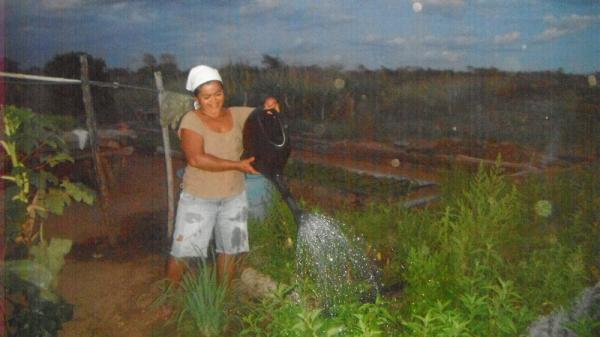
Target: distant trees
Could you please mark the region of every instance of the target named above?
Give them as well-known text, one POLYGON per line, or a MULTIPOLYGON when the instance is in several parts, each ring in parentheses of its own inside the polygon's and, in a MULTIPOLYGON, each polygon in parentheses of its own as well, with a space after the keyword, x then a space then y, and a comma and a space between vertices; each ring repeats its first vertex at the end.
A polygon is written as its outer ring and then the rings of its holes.
MULTIPOLYGON (((229 105, 259 106, 266 95, 274 95, 279 99, 294 131, 316 132, 320 137, 396 140, 408 137, 438 138, 443 137, 461 137, 475 139, 511 140, 544 148, 550 142, 559 139, 567 146, 577 144, 587 154, 600 151, 598 125, 600 105, 597 87, 589 85, 584 76, 567 74, 562 71, 506 72, 493 68, 469 68, 465 71, 424 69, 415 67, 370 69, 364 66, 345 71, 341 66, 290 65, 277 56, 263 55, 262 66, 240 63, 224 65, 220 70, 225 84, 229 105), (561 132, 558 137, 552 132, 561 132)), ((183 91, 187 73, 179 68, 175 54, 163 53, 157 57, 150 53, 141 54, 142 66, 138 69, 108 68, 103 60, 89 56, 91 80, 130 84, 154 89, 154 71, 161 71, 166 90, 183 91)), ((8 102, 20 101, 35 111, 83 116, 80 87, 70 85, 22 85, 15 82, 7 85, 8 102)), ((151 90, 118 89, 93 87, 93 94, 99 118, 105 121, 134 118, 134 111, 157 109, 156 93, 151 90)), ((43 69, 43 73, 51 76, 79 78, 79 52, 56 55, 43 69)), ((20 70, 15 61, 4 60, 5 69, 20 70)), ((41 70, 32 68, 24 72, 40 74, 41 70)))
MULTIPOLYGON (((80 55, 86 55, 88 59, 89 69, 89 78, 93 81, 109 81, 109 77, 107 67, 105 61, 100 58, 95 58, 87 53, 75 52, 64 53, 57 55, 44 66, 44 74, 49 76, 73 79, 79 79, 81 75, 80 55)), ((54 85, 49 88, 48 105, 47 112, 54 114, 69 115, 81 120, 85 117, 82 96, 82 91, 80 86, 68 85, 54 85)), ((110 122, 115 120, 114 116, 110 113, 114 107, 114 100, 110 92, 111 88, 104 88, 92 86, 93 103, 99 122, 110 122)))
POLYGON ((145 53, 142 58, 143 66, 133 73, 134 83, 140 85, 154 87, 154 72, 160 71, 165 82, 166 88, 173 90, 177 88, 172 86, 171 84, 176 84, 180 89, 183 88, 183 83, 185 76, 179 68, 177 62, 176 55, 169 53, 164 53, 159 55, 158 60, 152 53, 145 53))

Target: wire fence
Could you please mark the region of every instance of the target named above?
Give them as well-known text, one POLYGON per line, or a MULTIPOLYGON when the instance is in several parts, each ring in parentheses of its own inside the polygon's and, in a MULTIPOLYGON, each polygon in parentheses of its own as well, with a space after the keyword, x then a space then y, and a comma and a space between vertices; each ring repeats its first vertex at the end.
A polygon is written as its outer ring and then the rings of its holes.
POLYGON ((167 236, 171 237, 174 215, 173 176, 171 142, 177 139, 170 130, 175 128, 180 117, 193 106, 191 96, 164 90, 160 73, 155 73, 156 81, 155 88, 111 82, 87 80, 87 60, 82 60, 82 79, 75 79, 4 72, 0 72, 2 84, 8 93, 4 104, 18 103, 22 107, 29 108, 38 113, 49 115, 56 111, 49 111, 48 106, 65 110, 66 114, 60 114, 56 119, 59 125, 64 131, 65 140, 73 144, 75 151, 77 146, 80 153, 88 143, 90 153, 85 151, 74 156, 78 159, 92 158, 95 182, 100 193, 104 224, 110 223, 110 199, 107 184, 115 179, 113 170, 106 164, 115 156, 128 156, 133 152, 133 148, 125 138, 135 138, 136 151, 153 153, 159 151, 164 153, 167 182, 167 236), (81 136, 88 139, 82 141, 81 136))

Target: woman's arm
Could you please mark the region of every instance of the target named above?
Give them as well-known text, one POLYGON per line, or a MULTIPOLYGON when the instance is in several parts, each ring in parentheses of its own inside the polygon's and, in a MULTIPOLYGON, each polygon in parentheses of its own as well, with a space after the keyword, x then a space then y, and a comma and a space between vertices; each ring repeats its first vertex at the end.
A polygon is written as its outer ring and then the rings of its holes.
POLYGON ((180 130, 181 140, 181 145, 188 164, 193 167, 208 171, 215 171, 237 170, 245 173, 258 174, 251 164, 254 160, 254 157, 238 161, 226 160, 204 152, 204 141, 202 136, 191 130, 184 128, 180 130))

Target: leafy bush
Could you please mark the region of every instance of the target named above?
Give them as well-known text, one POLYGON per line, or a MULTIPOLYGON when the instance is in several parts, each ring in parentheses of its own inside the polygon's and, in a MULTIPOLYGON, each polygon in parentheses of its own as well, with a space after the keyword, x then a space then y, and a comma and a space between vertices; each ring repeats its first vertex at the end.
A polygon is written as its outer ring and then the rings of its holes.
POLYGON ((1 175, 3 179, 13 183, 7 190, 7 195, 14 204, 6 209, 17 213, 10 214, 7 219, 19 222, 8 223, 9 233, 17 236, 9 238, 23 243, 30 244, 37 238, 43 242, 43 226, 39 223, 51 213, 60 215, 67 206, 73 201, 78 201, 90 204, 95 200, 93 191, 81 183, 73 182, 67 177, 56 177, 51 170, 60 163, 73 161, 56 125, 44 116, 36 114, 30 110, 22 109, 12 106, 3 107, 4 117, 5 139, 0 142, 10 162, 10 173, 1 175))
MULTIPOLYGON (((289 294, 293 289, 280 286, 270 297, 266 297, 243 317, 244 327, 239 336, 255 336, 268 337, 273 336, 308 337, 337 336, 341 337, 388 336, 394 328, 398 328, 398 324, 388 310, 389 304, 379 299, 374 303, 361 304, 357 303, 348 303, 341 305, 335 316, 327 315, 320 309, 311 307, 310 301, 295 301, 289 294)), ((309 294, 300 298, 309 299, 309 294)))
POLYGON ((43 221, 50 213, 60 215, 73 200, 90 204, 94 201, 94 192, 83 184, 70 181, 69 177, 58 177, 53 174, 52 169, 63 162, 74 162, 60 134, 59 128, 48 118, 34 113, 30 110, 9 106, 3 106, 4 138, 0 143, 9 161, 9 172, 2 172, 2 179, 12 183, 6 190, 7 199, 6 216, 9 237, 8 246, 16 251, 15 246, 28 247, 29 259, 7 260, 2 268, 1 280, 8 293, 7 297, 12 306, 12 316, 9 320, 9 334, 17 336, 55 336, 62 323, 72 318, 72 306, 64 301, 56 292, 59 272, 64 264, 64 257, 71 249, 71 240, 53 239, 48 243, 43 237, 43 221))
POLYGON ((44 241, 30 247, 31 259, 13 260, 6 261, 0 269, 0 281, 7 292, 6 301, 12 314, 8 321, 8 332, 9 336, 35 337, 40 336, 55 336, 61 327, 63 322, 70 320, 73 314, 73 306, 65 301, 57 292, 58 280, 58 275, 64 264, 64 256, 70 251, 72 241, 64 239, 52 239, 49 244, 44 241))
MULTIPOLYGON (((449 176, 453 183, 446 186, 438 206, 422 210, 406 209, 396 203, 374 203, 361 211, 343 210, 335 215, 349 234, 361 237, 359 244, 383 268, 385 284, 403 283, 403 291, 392 316, 399 324, 386 331, 390 336, 513 336, 522 334, 535 317, 565 305, 592 280, 599 279, 595 266, 598 260, 598 205, 600 186, 594 167, 548 179, 534 177, 529 181, 515 183, 505 177, 500 169, 480 170, 474 175, 464 171, 449 171, 449 176), (548 200, 551 212, 546 215, 535 207, 539 200, 548 200)), ((253 236, 254 244, 260 248, 260 270, 293 280, 293 250, 284 248, 286 236, 293 238, 295 227, 284 204, 279 202, 272 211, 276 216, 256 225, 261 234, 253 236), (276 226, 286 223, 283 229, 276 226)), ((344 304, 331 318, 311 313, 315 308, 308 288, 302 286, 301 304, 285 302, 262 316, 260 307, 246 316, 259 331, 258 336, 270 336, 275 327, 284 331, 299 322, 301 316, 312 322, 324 320, 320 326, 322 334, 339 323, 344 310, 354 304, 344 304)), ((591 327, 583 322, 579 330, 588 331, 591 327)))

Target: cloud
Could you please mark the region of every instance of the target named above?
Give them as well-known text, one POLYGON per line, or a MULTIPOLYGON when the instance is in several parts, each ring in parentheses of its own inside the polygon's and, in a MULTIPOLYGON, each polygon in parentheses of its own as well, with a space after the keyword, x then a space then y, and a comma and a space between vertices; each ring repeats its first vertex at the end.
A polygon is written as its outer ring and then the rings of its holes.
POLYGON ((412 1, 413 3, 418 2, 420 2, 424 7, 426 6, 441 7, 453 7, 462 6, 466 4, 466 0, 422 0, 418 1, 412 1))
POLYGON ((251 15, 261 13, 269 12, 279 8, 281 4, 280 0, 253 0, 245 4, 240 7, 240 14, 245 15, 251 15))
POLYGON ((446 37, 441 37, 429 35, 421 39, 413 37, 407 38, 400 36, 390 38, 386 38, 376 35, 371 34, 364 37, 359 43, 378 47, 408 47, 413 48, 419 46, 424 46, 436 49, 461 50, 473 46, 478 43, 478 40, 474 37, 470 35, 462 35, 446 37))
POLYGON ((407 42, 408 41, 404 38, 400 37, 396 37, 391 39, 390 39, 386 42, 390 45, 395 46, 402 46, 406 44, 407 42))
POLYGON ((42 0, 41 3, 44 8, 50 10, 63 10, 75 8, 82 6, 85 2, 82 0, 42 0))
POLYGON ((423 55, 423 59, 428 60, 426 61, 441 62, 456 63, 463 59, 464 53, 454 51, 446 50, 427 50, 423 55))
POLYGON ((572 14, 572 15, 560 18, 551 15, 544 17, 544 21, 547 25, 545 30, 535 38, 535 41, 541 42, 545 42, 557 39, 567 35, 574 34, 587 29, 592 25, 600 23, 600 15, 582 15, 572 14))
POLYGON ((349 23, 353 22, 355 19, 355 17, 341 13, 330 12, 332 13, 323 14, 323 18, 334 24, 349 23))
POLYGON ((429 35, 425 37, 422 41, 416 41, 432 47, 437 47, 451 49, 463 49, 475 45, 478 41, 476 38, 470 35, 462 35, 447 37, 438 37, 429 35))
POLYGON ((157 8, 152 8, 146 5, 142 2, 116 2, 104 8, 98 9, 99 16, 108 21, 122 23, 126 22, 128 24, 144 24, 154 22, 160 18, 160 16, 156 9, 157 8))
POLYGON ((520 33, 516 31, 515 31, 500 35, 496 35, 494 38, 494 43, 497 44, 508 44, 512 43, 516 41, 520 38, 520 33))

